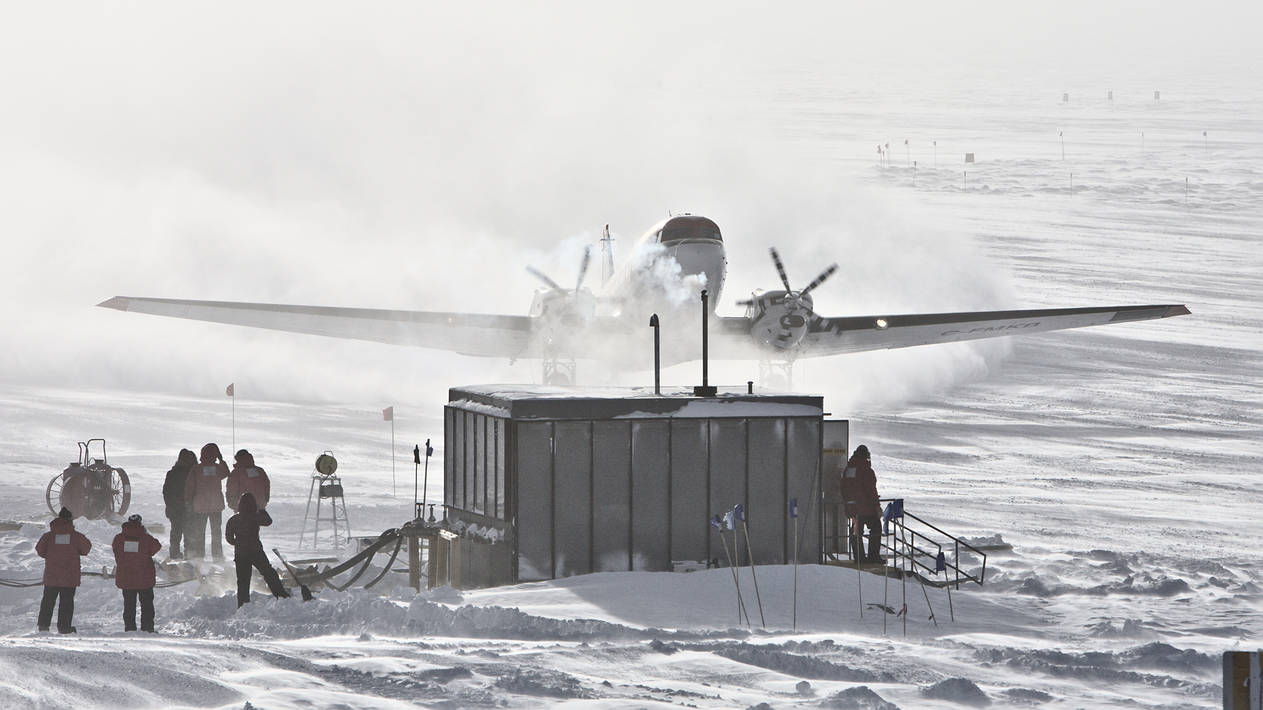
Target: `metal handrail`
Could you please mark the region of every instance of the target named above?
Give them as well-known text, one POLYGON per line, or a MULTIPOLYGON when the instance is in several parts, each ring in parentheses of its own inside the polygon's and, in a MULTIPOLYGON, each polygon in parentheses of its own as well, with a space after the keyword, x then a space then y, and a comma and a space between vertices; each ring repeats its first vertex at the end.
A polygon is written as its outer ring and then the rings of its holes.
MULTIPOLYGON (((902 557, 912 563, 914 569, 919 567, 932 574, 937 574, 938 570, 927 565, 917 559, 918 554, 933 557, 937 564, 937 556, 942 553, 942 545, 921 532, 908 526, 903 520, 910 519, 940 534, 953 544, 953 556, 951 560, 944 559, 945 568, 954 574, 954 579, 949 579, 958 589, 962 580, 982 585, 985 579, 987 554, 978 548, 943 530, 937 526, 907 511, 905 506, 901 516, 890 520, 894 527, 891 533, 883 534, 882 546, 893 554, 902 557), (960 554, 962 546, 982 558, 982 566, 977 576, 962 570, 960 566, 960 554), (932 546, 938 551, 933 554, 917 545, 917 537, 925 540, 927 547, 932 546), (885 537, 892 537, 895 544, 891 545, 886 544, 885 537), (901 532, 900 536, 895 536, 894 532, 901 532)), ((885 503, 901 499, 889 498, 881 498, 878 502, 885 503)))

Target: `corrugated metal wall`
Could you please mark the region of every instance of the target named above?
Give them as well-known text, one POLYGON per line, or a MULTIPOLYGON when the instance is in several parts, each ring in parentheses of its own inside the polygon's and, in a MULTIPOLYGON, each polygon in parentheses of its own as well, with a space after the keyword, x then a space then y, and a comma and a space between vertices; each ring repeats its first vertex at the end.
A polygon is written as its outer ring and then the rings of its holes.
MULTIPOLYGON (((516 510, 516 524, 507 541, 516 547, 518 576, 521 581, 556 578, 598 571, 671 570, 674 562, 726 561, 723 548, 708 519, 741 503, 747 512, 750 542, 757 564, 778 564, 792 561, 793 523, 786 512, 789 498, 799 498, 800 562, 818 562, 821 548, 818 468, 821 449, 821 420, 808 417, 764 418, 697 418, 552 421, 513 421, 448 406, 446 414, 445 500, 457 518, 465 511, 505 521, 516 510)), ((746 557, 744 530, 740 533, 743 561, 746 557)))

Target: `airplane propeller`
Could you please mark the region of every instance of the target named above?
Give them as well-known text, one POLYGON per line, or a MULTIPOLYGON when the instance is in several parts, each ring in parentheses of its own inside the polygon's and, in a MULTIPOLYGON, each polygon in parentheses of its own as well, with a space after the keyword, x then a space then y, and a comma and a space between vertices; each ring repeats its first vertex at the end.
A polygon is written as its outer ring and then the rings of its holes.
MULTIPOLYGON (((585 279, 590 262, 591 252, 591 246, 586 246, 583 255, 573 293, 577 294, 580 290, 585 279)), ((526 269, 530 273, 542 281, 551 289, 564 292, 566 291, 558 283, 542 272, 532 266, 527 265, 526 269)))
MULTIPOLYGON (((813 280, 801 291, 795 292, 790 285, 784 265, 775 247, 770 247, 769 251, 779 277, 785 289, 785 300, 791 302, 796 306, 805 308, 810 315, 815 316, 809 305, 803 305, 803 298, 827 280, 839 268, 836 263, 830 265, 813 280)), ((755 305, 755 299, 749 299, 740 301, 736 305, 745 306, 755 305)))

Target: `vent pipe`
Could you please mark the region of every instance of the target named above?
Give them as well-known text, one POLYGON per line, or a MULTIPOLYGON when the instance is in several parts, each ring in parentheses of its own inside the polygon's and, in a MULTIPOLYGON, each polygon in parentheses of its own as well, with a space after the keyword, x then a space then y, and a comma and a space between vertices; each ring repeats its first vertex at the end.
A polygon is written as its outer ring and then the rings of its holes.
POLYGON ((660 385, 660 324, 658 315, 655 313, 650 316, 649 324, 654 330, 654 391, 657 396, 661 396, 660 385))
POLYGON ((702 318, 702 385, 694 387, 694 395, 701 397, 715 397, 718 389, 708 384, 708 291, 704 289, 701 292, 702 318))

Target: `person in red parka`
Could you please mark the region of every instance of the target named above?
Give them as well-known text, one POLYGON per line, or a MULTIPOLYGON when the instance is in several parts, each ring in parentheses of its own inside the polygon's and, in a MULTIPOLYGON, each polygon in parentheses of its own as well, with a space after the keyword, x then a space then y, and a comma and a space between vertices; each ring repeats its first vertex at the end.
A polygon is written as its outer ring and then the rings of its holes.
POLYGON ((881 506, 869 450, 865 445, 859 445, 846 464, 841 475, 841 492, 845 514, 851 519, 851 549, 856 562, 878 563, 883 561, 880 555, 880 528, 881 506), (859 544, 864 527, 868 528, 867 554, 859 544))
POLYGON ((50 531, 44 534, 36 544, 36 553, 45 560, 43 579, 44 589, 37 622, 40 631, 49 631, 54 605, 57 604, 57 625, 59 633, 65 634, 77 632, 73 625, 74 599, 76 589, 81 583, 80 557, 88 555, 92 544, 83 534, 76 531, 72 521, 73 515, 68 508, 63 507, 56 518, 50 523, 50 531))
POLYGON ((121 532, 114 537, 112 547, 116 563, 115 574, 116 585, 123 593, 123 618, 126 631, 136 631, 136 604, 138 597, 141 605, 141 631, 154 632, 154 608, 153 604, 156 576, 153 557, 162 547, 161 543, 145 530, 140 514, 133 514, 123 523, 121 532))
POLYGON ((189 526, 186 532, 186 558, 205 557, 206 527, 210 525, 212 536, 212 556, 217 561, 223 561, 222 536, 222 511, 226 508, 221 481, 229 476, 229 471, 216 444, 208 442, 201 450, 199 462, 193 465, 188 474, 183 496, 189 505, 189 526))
POLYGON ((266 508, 270 498, 270 481, 266 472, 262 467, 257 466, 251 453, 245 449, 237 451, 234 457, 234 464, 226 483, 226 496, 228 505, 235 513, 242 493, 251 492, 259 508, 266 508))
POLYGON ((286 598, 290 596, 267 557, 259 536, 261 526, 270 526, 273 522, 267 511, 259 508, 252 493, 247 492, 242 494, 237 506, 238 512, 229 518, 225 531, 226 540, 234 547, 234 557, 237 581, 237 601, 239 607, 250 601, 250 584, 253 568, 258 569, 273 595, 278 598, 286 598))

